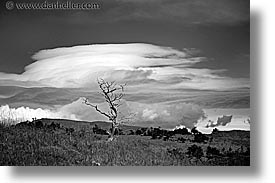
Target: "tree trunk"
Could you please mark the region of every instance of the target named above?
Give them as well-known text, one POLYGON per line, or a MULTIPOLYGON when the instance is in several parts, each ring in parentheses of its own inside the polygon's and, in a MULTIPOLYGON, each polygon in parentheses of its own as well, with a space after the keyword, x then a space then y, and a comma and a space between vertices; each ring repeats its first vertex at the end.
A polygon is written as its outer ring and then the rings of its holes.
POLYGON ((116 120, 113 120, 112 123, 110 137, 109 136, 108 141, 113 141, 114 139, 116 128, 117 130, 116 120))

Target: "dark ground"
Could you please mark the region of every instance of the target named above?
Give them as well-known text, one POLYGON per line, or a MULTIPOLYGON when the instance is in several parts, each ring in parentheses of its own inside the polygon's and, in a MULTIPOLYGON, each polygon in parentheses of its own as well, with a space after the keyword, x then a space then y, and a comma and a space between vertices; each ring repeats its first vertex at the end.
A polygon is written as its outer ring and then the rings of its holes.
POLYGON ((144 128, 133 126, 121 126, 120 134, 113 142, 107 142, 108 135, 104 134, 106 129, 110 128, 110 123, 104 122, 78 122, 67 120, 42 119, 35 122, 25 122, 10 126, 0 125, 0 165, 3 166, 68 166, 163 166, 177 166, 181 165, 186 166, 250 166, 250 132, 237 130, 225 132, 217 131, 211 134, 174 134, 167 136, 161 130, 154 129, 163 134, 147 133, 149 128, 144 134, 144 128), (95 125, 97 126, 95 131, 95 125))

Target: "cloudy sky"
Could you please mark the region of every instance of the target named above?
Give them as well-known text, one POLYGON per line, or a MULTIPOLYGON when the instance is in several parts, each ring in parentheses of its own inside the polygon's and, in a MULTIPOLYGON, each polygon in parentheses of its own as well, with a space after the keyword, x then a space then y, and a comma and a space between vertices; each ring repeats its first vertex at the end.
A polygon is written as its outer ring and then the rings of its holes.
POLYGON ((130 110, 137 113, 135 124, 150 126, 160 126, 171 128, 180 125, 191 127, 195 124, 206 130, 218 122, 222 128, 249 129, 249 125, 246 121, 249 117, 250 94, 249 73, 250 64, 249 60, 250 38, 249 21, 249 0, 154 0, 117 0, 115 1, 97 1, 101 8, 97 10, 6 10, 5 4, 1 2, 0 17, 0 103, 2 112, 13 111, 14 116, 26 114, 31 115, 74 119, 79 120, 105 120, 101 116, 82 104, 80 97, 89 97, 92 102, 100 104, 104 110, 103 101, 97 93, 96 78, 101 77, 107 80, 115 80, 120 83, 127 83, 124 109, 122 111, 130 110), (234 115, 230 121, 228 117, 222 115, 234 115))

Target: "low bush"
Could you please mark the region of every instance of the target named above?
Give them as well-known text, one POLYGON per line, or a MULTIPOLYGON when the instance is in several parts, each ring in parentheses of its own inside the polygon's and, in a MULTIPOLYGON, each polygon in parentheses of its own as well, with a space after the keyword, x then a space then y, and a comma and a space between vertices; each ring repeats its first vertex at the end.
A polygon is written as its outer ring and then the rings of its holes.
POLYGON ((198 159, 199 159, 204 155, 203 150, 201 147, 194 144, 195 145, 193 145, 189 147, 188 148, 187 152, 186 154, 190 157, 194 157, 198 159))
POLYGON ((206 135, 199 133, 195 134, 194 135, 194 140, 193 141, 197 143, 206 143, 208 139, 208 137, 206 135))
POLYGON ((209 159, 210 158, 217 156, 220 156, 221 154, 219 150, 215 147, 212 147, 208 146, 206 151, 206 155, 209 159))

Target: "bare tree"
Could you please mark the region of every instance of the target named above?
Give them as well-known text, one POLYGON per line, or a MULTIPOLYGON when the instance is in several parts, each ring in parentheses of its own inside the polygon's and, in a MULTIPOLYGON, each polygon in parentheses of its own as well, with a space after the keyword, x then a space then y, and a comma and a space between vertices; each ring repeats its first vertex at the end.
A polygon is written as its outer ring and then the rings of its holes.
MULTIPOLYGON (((119 115, 118 108, 122 105, 121 101, 124 95, 124 88, 126 84, 120 85, 122 84, 118 84, 113 81, 112 82, 108 82, 103 79, 98 79, 98 84, 101 91, 100 93, 104 98, 106 103, 108 104, 109 110, 106 112, 100 109, 99 108, 98 106, 93 104, 89 102, 87 98, 84 98, 84 103, 89 106, 93 107, 97 112, 106 117, 112 122, 111 131, 110 133, 109 131, 110 139, 109 137, 108 141, 112 141, 114 139, 115 131, 117 130, 120 123, 118 120, 118 113, 119 115)), ((126 116, 123 120, 128 119, 126 116)))

